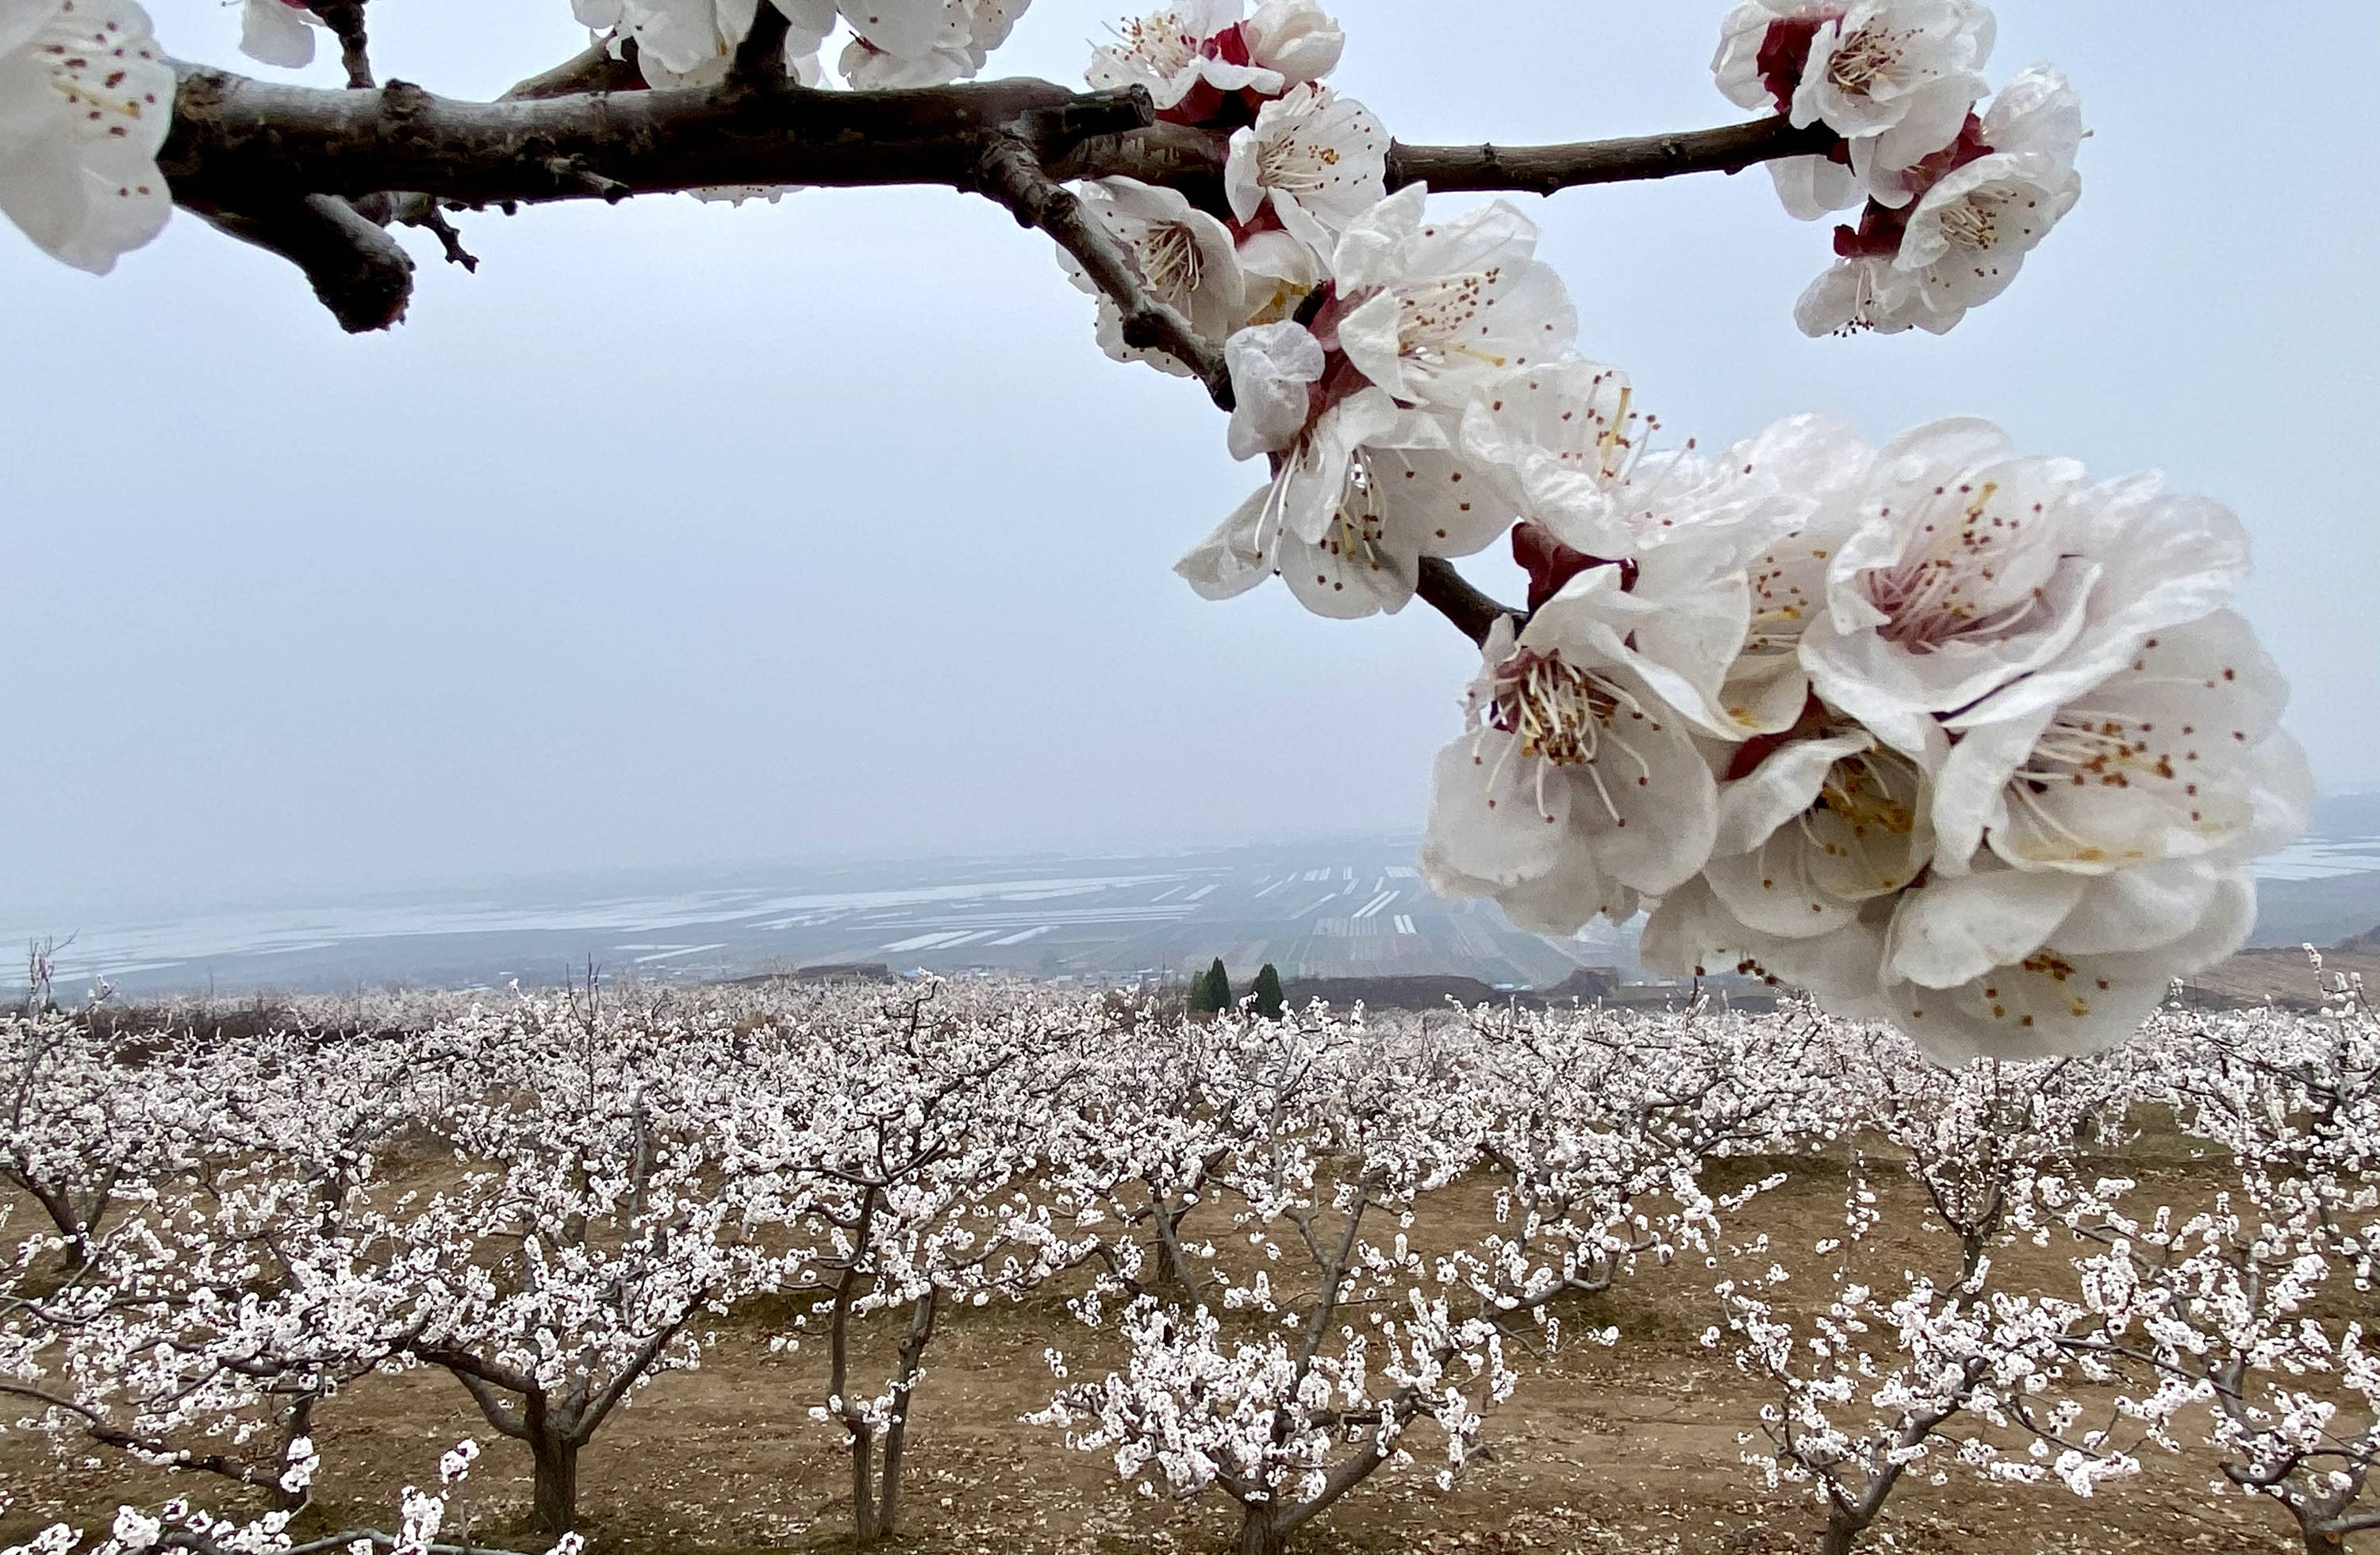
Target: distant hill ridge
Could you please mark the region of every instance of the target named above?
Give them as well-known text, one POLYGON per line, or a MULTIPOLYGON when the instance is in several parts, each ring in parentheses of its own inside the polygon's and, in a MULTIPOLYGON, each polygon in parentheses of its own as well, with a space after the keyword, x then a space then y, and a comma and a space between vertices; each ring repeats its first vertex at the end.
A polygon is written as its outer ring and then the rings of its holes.
MULTIPOLYGON (((2183 996, 2187 1002, 2222 1008, 2271 1003, 2286 1008, 2313 1009, 2321 1003, 2315 978, 2301 946, 2248 949, 2185 981, 2183 996)), ((2322 949, 2325 980, 2333 973, 2359 974, 2368 986, 2380 987, 2380 924, 2322 949)))

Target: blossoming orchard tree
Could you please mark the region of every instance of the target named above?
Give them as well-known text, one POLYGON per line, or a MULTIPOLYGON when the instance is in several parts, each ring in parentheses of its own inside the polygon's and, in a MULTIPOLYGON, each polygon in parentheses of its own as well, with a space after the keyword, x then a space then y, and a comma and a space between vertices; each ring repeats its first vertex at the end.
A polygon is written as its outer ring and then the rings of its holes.
POLYGON ((462 213, 680 193, 739 200, 798 186, 935 185, 989 197, 1053 238, 1066 276, 1096 298, 1098 340, 1112 357, 1195 379, 1228 418, 1228 447, 1263 475, 1177 568, 1199 594, 1221 600, 1278 580, 1317 615, 1354 619, 1422 601, 1481 649, 1463 731, 1439 756, 1423 867, 1440 893, 1496 898, 1517 923, 1553 933, 1652 907, 1646 959, 1677 973, 1731 965, 1803 984, 1835 1011, 1891 1019, 1934 1055, 2042 1056, 2119 1041, 2181 976, 2235 949, 2254 913, 2249 859, 2301 827, 2310 786, 2273 662, 2227 602, 2248 567, 2242 526, 2220 505, 2019 449, 1995 426, 1961 419, 1918 427, 1876 449, 1828 418, 1798 415, 1716 448, 1663 435, 1618 369, 1585 359, 1564 281, 1536 257, 1533 223, 1503 200, 1448 213, 1434 193, 1531 190, 1767 166, 1790 218, 1836 223, 1832 260, 1796 309, 1807 333, 1947 331, 2001 292, 2079 197, 2082 116, 2074 90, 2047 66, 1992 81, 1995 18, 1977 0, 1747 0, 1718 21, 1717 90, 1755 117, 1711 130, 1540 147, 1409 145, 1331 82, 1343 36, 1314 0, 1193 0, 1123 26, 1090 60, 1087 91, 1039 80, 974 81, 1026 0, 571 0, 590 46, 492 103, 457 102, 373 72, 367 0, 244 0, 245 52, 275 67, 337 47, 347 89, 298 88, 170 58, 134 0, 0 0, 0 210, 63 261, 101 273, 155 235, 174 208, 291 260, 346 328, 385 329, 405 314, 414 263, 391 229, 420 228, 468 267, 462 213), (1453 563, 1504 542, 1530 575, 1517 605, 1482 594, 1453 563))

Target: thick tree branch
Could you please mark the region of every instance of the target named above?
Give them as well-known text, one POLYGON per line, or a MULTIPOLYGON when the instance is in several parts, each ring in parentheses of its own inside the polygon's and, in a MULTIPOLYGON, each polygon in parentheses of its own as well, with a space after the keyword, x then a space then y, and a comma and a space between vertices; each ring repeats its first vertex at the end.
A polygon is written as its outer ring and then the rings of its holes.
POLYGON ((1145 125, 1154 116, 1144 92, 1078 93, 1034 79, 884 92, 826 91, 793 86, 762 93, 731 88, 599 92, 475 103, 440 98, 396 80, 375 91, 334 91, 266 83, 211 69, 185 67, 173 130, 158 159, 179 203, 245 207, 269 197, 412 190, 462 204, 546 201, 746 184, 974 186, 984 147, 1001 135, 1023 138, 1038 158, 1060 155, 1079 140, 1145 125))
MULTIPOLYGON (((1019 134, 1052 179, 1123 175, 1177 187, 1219 182, 1227 150, 1223 139, 1197 129, 1152 123, 1130 92, 1077 93, 1048 81, 1015 79, 893 91, 708 89, 626 90, 639 81, 633 66, 596 47, 488 104, 440 98, 407 83, 346 92, 268 83, 210 68, 184 67, 174 128, 159 161, 179 200, 240 207, 263 195, 361 195, 403 188, 471 205, 585 198, 615 187, 634 195, 732 184, 969 186, 988 136, 1019 134), (599 175, 601 188, 556 165, 599 175)), ((1832 134, 1772 118, 1702 131, 1538 147, 1391 147, 1390 187, 1418 179, 1449 190, 1536 190, 1738 169, 1777 157, 1826 152, 1832 134)))
POLYGON ((1003 136, 986 148, 980 162, 980 187, 987 195, 1010 210, 1020 224, 1045 230, 1080 266, 1122 314, 1122 335, 1127 346, 1161 351, 1192 371, 1220 408, 1231 409, 1234 398, 1220 346, 1201 336, 1184 316, 1153 294, 1122 244, 1087 210, 1077 197, 1050 177, 1023 141, 1003 136))

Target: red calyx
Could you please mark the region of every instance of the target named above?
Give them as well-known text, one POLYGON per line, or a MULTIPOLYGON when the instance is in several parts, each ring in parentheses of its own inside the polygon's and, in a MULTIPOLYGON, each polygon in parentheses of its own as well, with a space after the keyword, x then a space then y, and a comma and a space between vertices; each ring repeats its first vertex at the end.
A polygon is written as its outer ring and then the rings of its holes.
MULTIPOLYGON (((1270 97, 1245 88, 1226 93, 1202 79, 1172 107, 1160 110, 1156 116, 1161 121, 1228 131, 1253 124, 1260 108, 1270 97)), ((1252 59, 1244 24, 1233 24, 1205 41, 1201 47, 1202 56, 1234 65, 1248 66, 1252 59)))
POLYGON ((1982 120, 1971 112, 1955 142, 1912 165, 1904 178, 1912 195, 1908 203, 1897 210, 1870 201, 1863 210, 1858 226, 1838 225, 1834 235, 1834 250, 1839 258, 1888 258, 1899 253, 1910 216, 1919 198, 1949 174, 1990 153, 1994 149, 1984 140, 1982 120))
POLYGON ((1870 200, 1863 211, 1858 227, 1840 224, 1834 231, 1833 247, 1837 256, 1843 259, 1889 258, 1899 253, 1906 229, 1910 207, 1895 210, 1870 200))
POLYGON ((1237 23, 1224 29, 1208 40, 1201 50, 1204 55, 1229 64, 1247 67, 1252 61, 1252 55, 1247 42, 1245 23, 1237 23))
POLYGON ((1949 146, 1921 160, 1909 170, 1906 180, 1914 197, 1919 196, 1950 173, 1990 153, 1994 149, 1984 138, 1982 119, 1971 111, 1955 140, 1949 146))
POLYGON ((1781 18, 1769 23, 1755 60, 1759 78, 1781 114, 1788 111, 1807 66, 1816 30, 1840 17, 1840 11, 1791 18, 1781 18))
POLYGON ((1621 570, 1622 591, 1632 589, 1639 569, 1633 560, 1613 561, 1580 552, 1560 541, 1545 525, 1535 520, 1524 520, 1512 528, 1511 543, 1514 560, 1530 577, 1526 605, 1532 613, 1540 608, 1573 578, 1592 567, 1616 565, 1621 570))

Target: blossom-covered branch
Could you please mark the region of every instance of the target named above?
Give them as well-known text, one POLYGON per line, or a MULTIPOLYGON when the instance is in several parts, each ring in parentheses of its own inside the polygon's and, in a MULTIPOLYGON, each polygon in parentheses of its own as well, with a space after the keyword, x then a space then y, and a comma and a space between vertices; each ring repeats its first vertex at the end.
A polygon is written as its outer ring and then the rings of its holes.
MULTIPOLYGON (((556 83, 537 77, 495 103, 439 97, 401 80, 368 93, 274 83, 210 67, 183 67, 171 132, 158 159, 178 203, 250 202, 261 198, 411 189, 469 205, 605 198, 605 190, 552 167, 556 160, 579 164, 632 195, 737 185, 878 186, 967 183, 975 136, 1002 133, 1028 110, 1052 111, 1036 150, 1062 178, 1125 176, 1184 186, 1220 178, 1226 150, 1211 134, 1128 117, 1129 92, 1077 92, 1050 82, 1019 79, 894 91, 821 91, 792 85, 757 94, 705 88, 619 91, 617 62, 599 53, 556 83)), ((1776 158, 1822 152, 1837 137, 1775 117, 1706 130, 1537 146, 1395 144, 1389 154, 1389 186, 1425 181, 1436 189, 1536 191, 1710 171, 1733 172, 1776 158)))

